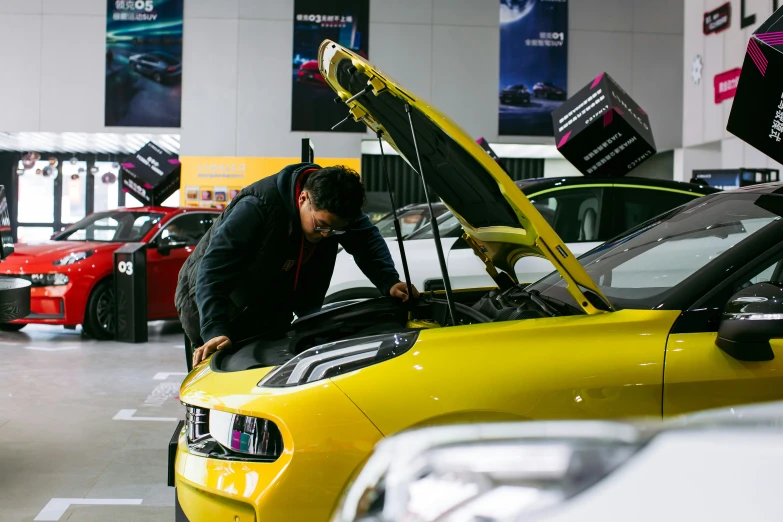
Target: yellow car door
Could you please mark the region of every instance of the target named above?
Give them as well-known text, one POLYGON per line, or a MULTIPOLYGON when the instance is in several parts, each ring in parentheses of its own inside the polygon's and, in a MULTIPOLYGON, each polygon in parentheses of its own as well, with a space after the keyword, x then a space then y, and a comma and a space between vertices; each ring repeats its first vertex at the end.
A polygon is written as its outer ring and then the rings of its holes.
POLYGON ((778 253, 765 260, 760 260, 741 270, 704 299, 682 315, 673 328, 668 339, 665 362, 663 404, 665 416, 672 416, 696 410, 783 399, 783 339, 770 339, 773 359, 761 361, 741 360, 721 349, 716 342, 724 309, 736 292, 751 285, 766 282, 783 283, 783 255, 778 253))

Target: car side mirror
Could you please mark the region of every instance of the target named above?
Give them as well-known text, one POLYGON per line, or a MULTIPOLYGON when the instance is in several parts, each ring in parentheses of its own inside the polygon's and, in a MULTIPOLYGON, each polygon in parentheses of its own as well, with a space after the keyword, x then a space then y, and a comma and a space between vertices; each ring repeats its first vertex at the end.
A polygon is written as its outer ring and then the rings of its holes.
POLYGON ((188 245, 183 241, 173 241, 169 238, 159 239, 157 246, 157 250, 161 255, 166 256, 170 255, 170 254, 173 249, 184 248, 188 245))
POLYGON ((763 282, 748 287, 736 293, 729 301, 725 308, 719 328, 716 344, 725 352, 740 361, 768 361, 774 359, 774 353, 770 344, 770 339, 783 338, 783 288, 771 283, 763 282))

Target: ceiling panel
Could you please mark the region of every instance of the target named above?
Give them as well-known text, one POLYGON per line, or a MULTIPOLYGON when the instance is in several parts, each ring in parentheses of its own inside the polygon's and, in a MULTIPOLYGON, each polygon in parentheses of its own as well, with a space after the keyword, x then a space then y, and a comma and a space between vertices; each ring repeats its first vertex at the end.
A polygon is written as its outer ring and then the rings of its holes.
POLYGON ((32 151, 48 152, 77 153, 128 154, 138 151, 150 140, 170 153, 179 154, 180 146, 180 134, 142 134, 98 133, 57 133, 35 132, 0 132, 0 150, 25 152, 32 151))

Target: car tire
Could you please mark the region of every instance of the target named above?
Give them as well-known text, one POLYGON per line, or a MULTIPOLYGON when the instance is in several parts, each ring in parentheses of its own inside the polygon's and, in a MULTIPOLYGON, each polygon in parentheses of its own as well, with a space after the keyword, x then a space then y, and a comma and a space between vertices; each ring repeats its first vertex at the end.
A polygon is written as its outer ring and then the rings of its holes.
POLYGON ((9 332, 16 332, 22 330, 28 324, 24 323, 0 323, 0 331, 9 332))
POLYGON ((162 75, 159 73, 155 73, 153 77, 154 81, 158 82, 156 83, 161 83, 162 81, 162 75))
POLYGON ((97 284, 93 290, 89 298, 85 313, 83 328, 85 335, 91 338, 99 340, 111 340, 115 338, 114 330, 116 318, 114 306, 114 294, 113 281, 110 279, 106 279, 97 284))

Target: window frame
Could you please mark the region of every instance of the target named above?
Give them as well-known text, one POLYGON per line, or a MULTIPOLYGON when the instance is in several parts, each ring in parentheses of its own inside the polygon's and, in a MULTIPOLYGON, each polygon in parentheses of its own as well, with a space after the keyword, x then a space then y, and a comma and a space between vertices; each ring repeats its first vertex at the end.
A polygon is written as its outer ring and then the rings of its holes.
MULTIPOLYGON (((691 196, 691 200, 682 204, 687 204, 694 200, 704 196, 703 194, 695 194, 691 192, 665 187, 661 187, 650 185, 637 185, 626 183, 616 183, 608 186, 612 189, 609 194, 608 205, 607 209, 609 222, 611 227, 611 235, 601 241, 604 241, 625 233, 635 227, 626 227, 620 220, 620 216, 616 215, 619 191, 614 189, 630 189, 660 191, 679 194, 686 196, 691 196)), ((642 222, 643 223, 678 207, 673 207, 650 217, 642 222)))
MULTIPOLYGON (((207 215, 214 216, 212 220, 213 222, 220 214, 216 212, 192 211, 190 212, 184 212, 176 215, 167 221, 161 224, 159 228, 148 242, 148 246, 156 248, 159 245, 160 237, 166 228, 177 220, 185 216, 189 216, 198 215, 202 216, 207 215)), ((205 228, 204 234, 208 233, 209 228, 205 228)))
MULTIPOLYGON (((595 239, 584 241, 566 241, 558 231, 554 225, 550 225, 552 228, 566 244, 587 243, 602 243, 615 236, 611 222, 611 208, 606 205, 607 199, 607 188, 613 187, 611 184, 601 183, 579 183, 581 184, 566 185, 558 187, 549 188, 533 193, 523 193, 532 204, 534 199, 552 193, 579 189, 598 190, 598 233, 595 239)), ((557 214, 555 217, 555 225, 557 222, 557 214)))
POLYGON ((721 317, 724 309, 729 300, 737 292, 736 287, 740 282, 756 276, 775 260, 779 263, 783 260, 783 243, 778 243, 759 256, 755 257, 736 269, 729 277, 724 279, 716 286, 701 296, 683 312, 673 326, 671 334, 694 333, 714 333, 718 331, 721 317))

